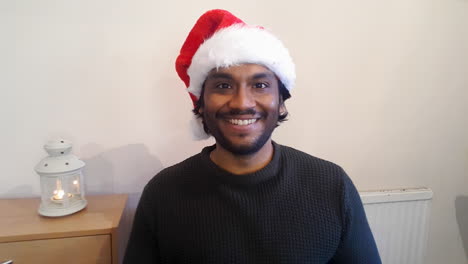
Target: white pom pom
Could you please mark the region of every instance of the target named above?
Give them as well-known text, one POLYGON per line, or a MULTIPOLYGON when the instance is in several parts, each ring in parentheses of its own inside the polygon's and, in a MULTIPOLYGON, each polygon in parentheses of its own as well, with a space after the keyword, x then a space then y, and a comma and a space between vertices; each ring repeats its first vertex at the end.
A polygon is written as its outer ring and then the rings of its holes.
POLYGON ((203 128, 203 126, 202 119, 195 116, 193 116, 193 117, 190 121, 190 126, 192 134, 193 139, 196 140, 204 140, 209 138, 211 136, 205 132, 203 128))

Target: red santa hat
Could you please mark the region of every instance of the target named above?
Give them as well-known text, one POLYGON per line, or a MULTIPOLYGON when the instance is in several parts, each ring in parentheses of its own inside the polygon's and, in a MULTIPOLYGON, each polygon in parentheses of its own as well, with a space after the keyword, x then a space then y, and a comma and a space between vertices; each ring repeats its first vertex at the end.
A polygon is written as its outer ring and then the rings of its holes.
MULTIPOLYGON (((201 93, 203 84, 208 74, 212 69, 228 67, 245 63, 251 63, 263 65, 276 74, 276 75, 289 92, 293 88, 295 80, 295 67, 293 61, 283 43, 270 32, 262 27, 248 25, 228 11, 216 9, 208 11, 200 17, 190 32, 180 51, 176 61, 176 71, 185 84, 195 106, 201 93)), ((204 132, 200 117, 192 126, 195 138, 203 139, 209 136, 204 132)))

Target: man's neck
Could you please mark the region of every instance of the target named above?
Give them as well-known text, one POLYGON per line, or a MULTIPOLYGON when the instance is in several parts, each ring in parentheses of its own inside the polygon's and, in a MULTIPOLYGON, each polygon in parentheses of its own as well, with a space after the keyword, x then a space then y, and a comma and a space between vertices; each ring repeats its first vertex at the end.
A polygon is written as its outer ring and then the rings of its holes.
POLYGON ((261 169, 267 165, 271 160, 273 156, 274 149, 270 138, 260 150, 255 153, 248 155, 238 155, 234 154, 223 148, 218 144, 216 144, 216 148, 210 153, 210 157, 213 162, 220 167, 229 172, 237 175, 252 173, 261 169))

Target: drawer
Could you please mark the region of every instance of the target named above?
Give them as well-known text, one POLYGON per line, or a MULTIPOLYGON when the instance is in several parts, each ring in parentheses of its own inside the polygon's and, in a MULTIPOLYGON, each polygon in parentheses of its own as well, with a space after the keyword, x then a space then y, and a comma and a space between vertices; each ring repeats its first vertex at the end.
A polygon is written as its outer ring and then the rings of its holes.
POLYGON ((110 235, 96 235, 94 236, 88 236, 64 238, 13 242, 0 243, 0 261, 13 260, 15 264, 39 264, 43 263, 52 264, 81 264, 85 263, 94 264, 111 264, 111 240, 110 235))

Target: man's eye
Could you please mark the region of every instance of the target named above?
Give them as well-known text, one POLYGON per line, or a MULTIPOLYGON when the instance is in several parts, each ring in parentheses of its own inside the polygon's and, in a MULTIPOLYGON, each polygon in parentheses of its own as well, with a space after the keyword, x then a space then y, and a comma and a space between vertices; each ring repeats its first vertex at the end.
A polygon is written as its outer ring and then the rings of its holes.
POLYGON ((253 86, 256 88, 266 88, 269 86, 267 84, 263 83, 257 83, 253 86))
POLYGON ((228 84, 226 83, 222 83, 217 85, 216 84, 216 88, 223 89, 228 89, 232 87, 228 84))

